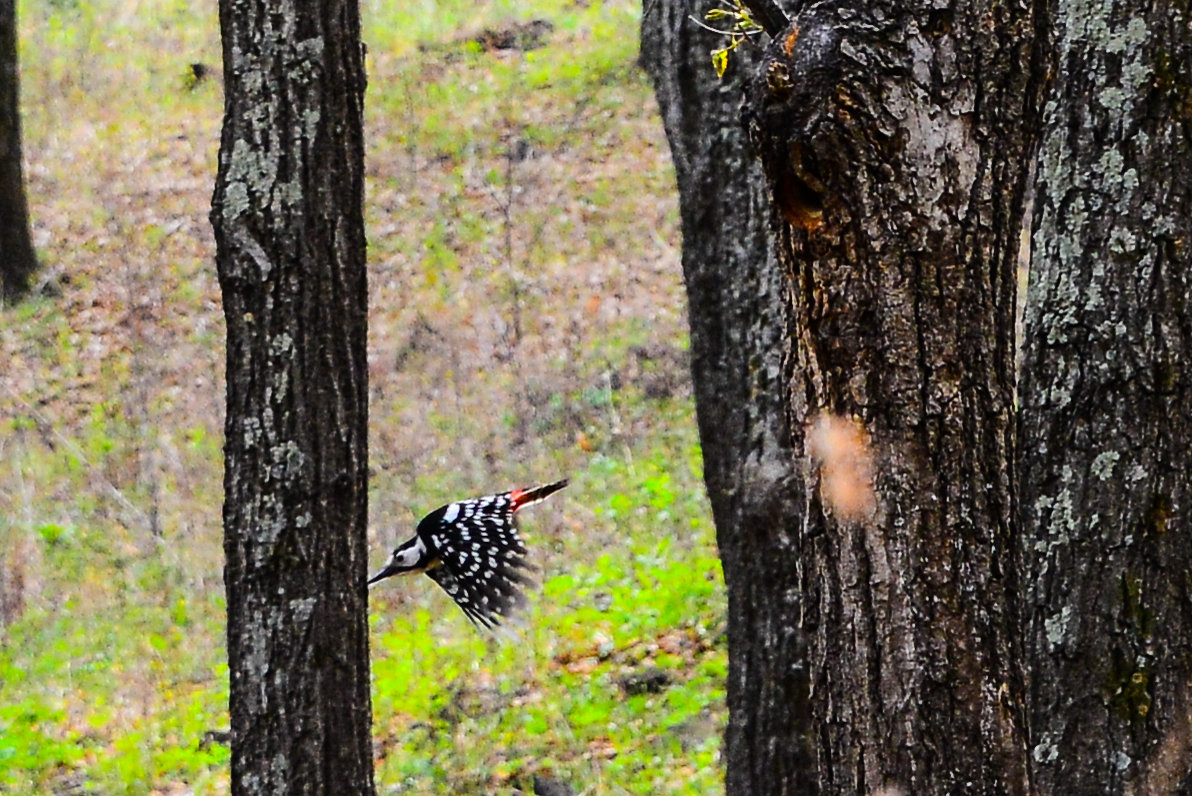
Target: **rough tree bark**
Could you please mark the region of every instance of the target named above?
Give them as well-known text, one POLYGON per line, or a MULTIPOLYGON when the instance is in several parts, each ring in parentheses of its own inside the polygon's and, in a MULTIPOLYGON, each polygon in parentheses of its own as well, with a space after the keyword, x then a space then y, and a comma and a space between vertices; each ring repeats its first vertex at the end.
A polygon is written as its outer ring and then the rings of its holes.
MULTIPOLYGON (((767 513, 736 518, 722 506, 716 516, 730 593, 730 676, 752 670, 760 675, 731 708, 727 780, 731 793, 862 792, 1025 792, 1030 788, 1017 620, 1019 571, 1011 484, 1015 270, 1032 123, 1030 8, 997 0, 955 5, 887 1, 863 4, 819 3, 806 8, 784 29, 767 13, 772 41, 750 80, 744 116, 765 168, 786 287, 757 298, 760 257, 747 264, 709 258, 702 272, 692 248, 741 237, 740 231, 716 227, 710 240, 700 236, 708 221, 753 207, 748 189, 726 194, 738 164, 713 149, 724 137, 717 94, 687 87, 710 46, 681 29, 683 15, 702 16, 702 8, 656 4, 668 57, 651 56, 659 92, 683 191, 685 268, 716 301, 691 300, 693 349, 708 373, 773 362, 770 379, 755 382, 756 367, 726 383, 721 400, 769 403, 764 390, 780 389, 789 414, 771 438, 742 422, 719 422, 716 395, 697 397, 710 489, 738 479, 752 506, 780 505, 788 520, 766 528, 767 513), (764 302, 772 336, 749 336, 755 301, 764 302), (777 478, 752 480, 731 465, 756 461, 770 464, 777 478), (758 762, 785 756, 798 771, 768 779, 758 762), (732 625, 753 615, 788 626, 732 625), (757 737, 732 740, 751 721, 757 737), (737 347, 708 345, 709 339, 746 341, 737 347), (776 675, 779 688, 765 687, 766 674, 776 675)), ((740 406, 724 417, 766 416, 764 409, 740 406)))
POLYGON ((356 0, 220 0, 226 94, 225 114, 212 216, 228 334, 225 497, 224 507, 233 794, 373 794, 366 587, 367 433, 366 307, 362 117, 365 78, 356 0))
POLYGON ((1036 216, 1021 393, 1020 508, 1031 575, 1026 619, 1031 686, 1033 754, 1041 791, 1057 793, 1183 793, 1192 790, 1192 555, 1187 533, 1192 516, 1192 203, 1192 34, 1186 3, 1099 0, 1053 3, 1055 92, 1046 109, 1036 195, 1036 216))
POLYGON ((788 397, 797 447, 803 452, 806 517, 799 537, 805 626, 811 635, 811 701, 820 787, 828 792, 1023 793, 1030 789, 1018 619, 1020 566, 1013 522, 1014 313, 1017 253, 1032 142, 1031 23, 1029 6, 1003 0, 975 0, 943 7, 930 0, 879 0, 863 4, 823 2, 804 9, 774 38, 749 85, 745 116, 781 218, 778 247, 794 289, 795 378, 788 397), (863 428, 844 432, 822 425, 824 416, 853 419, 863 428), (852 497, 842 500, 840 479, 851 480, 852 497), (866 485, 874 489, 871 502, 855 496, 866 485))
POLYGON ((807 793, 811 780, 804 642, 799 625, 798 578, 794 547, 804 512, 795 487, 797 475, 785 405, 785 386, 791 382, 790 358, 784 355, 791 317, 790 292, 770 242, 768 201, 759 164, 749 155, 739 115, 742 82, 760 53, 744 48, 733 60, 723 81, 716 81, 708 51, 721 44, 716 36, 691 23, 689 16, 702 14, 701 6, 689 0, 646 2, 642 26, 642 63, 652 76, 675 166, 680 200, 693 377, 706 483, 715 520, 728 597, 727 631, 730 654, 727 694, 730 717, 724 747, 729 793, 807 793))
POLYGON ((19 107, 19 75, 15 0, 0 0, 0 303, 15 301, 28 291, 30 278, 38 265, 30 236, 27 206, 22 167, 21 129, 19 107))

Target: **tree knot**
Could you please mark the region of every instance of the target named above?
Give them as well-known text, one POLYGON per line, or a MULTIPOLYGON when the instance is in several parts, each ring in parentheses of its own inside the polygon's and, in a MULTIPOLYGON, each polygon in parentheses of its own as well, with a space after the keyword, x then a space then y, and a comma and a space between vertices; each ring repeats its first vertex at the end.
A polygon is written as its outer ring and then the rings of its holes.
POLYGON ((834 16, 817 9, 808 9, 770 41, 758 71, 747 88, 743 119, 751 144, 761 159, 776 205, 789 224, 810 231, 819 227, 823 216, 826 188, 820 170, 821 156, 817 139, 831 107, 838 68, 839 35, 834 16))

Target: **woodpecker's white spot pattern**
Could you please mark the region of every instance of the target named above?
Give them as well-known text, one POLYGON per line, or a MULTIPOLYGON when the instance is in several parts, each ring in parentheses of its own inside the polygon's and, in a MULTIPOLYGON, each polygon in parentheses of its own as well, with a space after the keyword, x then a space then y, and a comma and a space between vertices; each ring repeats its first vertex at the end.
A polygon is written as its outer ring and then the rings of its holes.
POLYGON ((415 538, 396 549, 390 565, 373 577, 370 584, 395 574, 423 571, 446 591, 477 627, 493 628, 526 606, 527 601, 521 587, 535 583, 526 573, 536 569, 526 561, 527 551, 516 528, 515 514, 521 507, 543 500, 569 483, 564 480, 547 485, 476 498, 446 505, 426 516, 419 524, 415 538))

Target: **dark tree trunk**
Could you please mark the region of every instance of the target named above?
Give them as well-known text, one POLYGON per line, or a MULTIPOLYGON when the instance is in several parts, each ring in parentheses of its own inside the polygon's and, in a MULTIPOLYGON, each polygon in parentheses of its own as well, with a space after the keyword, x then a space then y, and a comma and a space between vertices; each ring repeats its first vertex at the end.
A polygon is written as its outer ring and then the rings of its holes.
POLYGON ((800 536, 804 618, 811 640, 811 698, 820 787, 828 792, 1012 793, 1029 791, 1018 610, 1019 562, 1013 522, 1012 472, 1016 263, 1031 145, 1031 19, 1025 6, 1000 0, 979 0, 943 8, 928 0, 879 1, 852 7, 823 2, 803 10, 772 42, 749 87, 746 118, 782 220, 778 250, 794 286, 796 375, 788 398, 804 464, 802 490, 809 509, 800 536))
POLYGON ((366 587, 367 413, 365 242, 362 217, 363 183, 362 106, 365 80, 356 0, 220 0, 226 94, 225 117, 212 215, 228 336, 225 497, 224 510, 232 739, 232 789, 235 794, 373 794, 366 587))
POLYGON ((1021 394, 1020 506, 1030 573, 1027 612, 1033 755, 1041 790, 1057 793, 1187 793, 1192 787, 1192 549, 1188 533, 1192 516, 1192 242, 1192 40, 1185 3, 1106 0, 1084 4, 1053 3, 1055 92, 1046 112, 1036 195, 1036 217, 1021 394))
POLYGON ((768 202, 760 167, 749 154, 739 114, 742 82, 760 53, 747 47, 737 54, 722 82, 715 78, 708 52, 722 42, 688 20, 706 8, 688 0, 646 2, 642 33, 642 61, 652 77, 674 159, 680 198, 693 377, 706 483, 716 525, 729 602, 727 624, 730 659, 727 693, 730 716, 725 745, 729 793, 791 794, 808 792, 812 782, 804 643, 799 625, 798 572, 795 547, 804 509, 796 490, 797 475, 784 399, 792 361, 785 354, 791 316, 790 293, 770 240, 768 202))
POLYGON ((19 109, 19 75, 15 0, 0 0, 0 303, 15 301, 28 291, 30 278, 37 266, 36 257, 30 237, 28 215, 22 168, 21 127, 19 109))
POLYGON ((745 116, 765 167, 785 287, 773 281, 773 262, 740 244, 759 236, 760 214, 725 107, 736 105, 733 87, 715 86, 704 60, 714 44, 686 27, 683 17, 703 11, 660 4, 646 19, 645 54, 653 69, 682 188, 684 241, 701 431, 730 598, 730 721, 727 780, 730 793, 862 792, 989 793, 1029 791, 1017 594, 1019 573, 1011 483, 1015 270, 1033 120, 1029 10, 991 0, 943 9, 930 2, 812 5, 776 35, 760 65, 735 61, 751 74, 745 116))

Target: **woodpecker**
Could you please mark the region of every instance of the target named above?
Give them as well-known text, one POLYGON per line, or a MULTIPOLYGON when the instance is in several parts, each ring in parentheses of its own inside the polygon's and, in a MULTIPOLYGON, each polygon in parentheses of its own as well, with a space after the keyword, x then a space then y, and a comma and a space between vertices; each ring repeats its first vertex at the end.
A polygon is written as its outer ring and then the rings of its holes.
POLYGON ((526 573, 537 569, 524 559, 528 553, 517 531, 515 514, 523 507, 543 500, 569 484, 566 479, 554 483, 451 503, 436 509, 421 520, 413 537, 396 548, 386 566, 370 578, 368 586, 394 575, 424 572, 448 593, 476 626, 492 629, 526 606, 527 600, 520 586, 535 583, 526 573))

